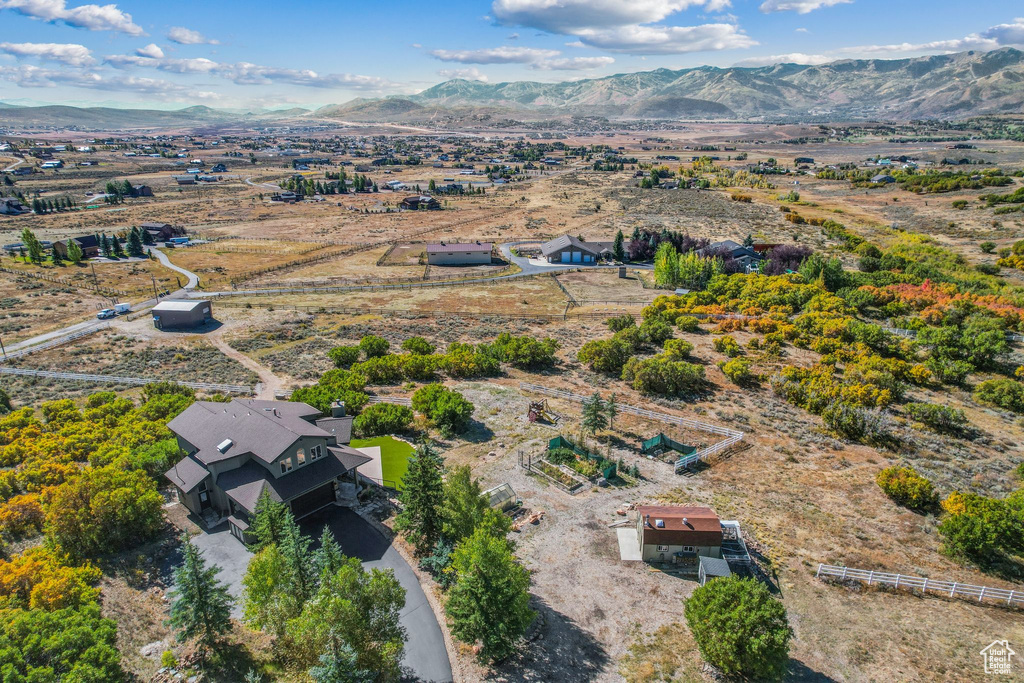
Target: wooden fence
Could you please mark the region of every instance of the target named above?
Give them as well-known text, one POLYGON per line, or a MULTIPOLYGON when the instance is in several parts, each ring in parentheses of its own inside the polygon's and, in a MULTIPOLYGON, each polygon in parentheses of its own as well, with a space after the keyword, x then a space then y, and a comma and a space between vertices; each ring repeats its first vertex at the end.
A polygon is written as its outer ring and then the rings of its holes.
POLYGON ((869 585, 880 585, 891 586, 897 589, 919 590, 926 595, 930 591, 935 594, 952 598, 956 597, 975 600, 980 603, 989 600, 1012 606, 1024 606, 1024 590, 1012 590, 939 580, 924 577, 820 564, 815 576, 820 579, 836 579, 842 581, 862 581, 869 585))
POLYGON ((77 289, 83 289, 93 291, 106 296, 122 296, 129 293, 124 290, 112 289, 81 281, 77 281, 36 272, 9 268, 0 266, 0 272, 41 280, 77 289))
MULTIPOLYGON (((741 442, 746 433, 737 430, 663 413, 656 412, 626 404, 616 404, 621 413, 631 414, 667 424, 685 427, 726 437, 722 441, 698 450, 694 453, 680 457, 675 464, 675 472, 688 468, 699 461, 707 461, 712 455, 723 452, 741 442)), ((521 389, 581 403, 590 399, 588 397, 529 383, 520 383, 521 389)))

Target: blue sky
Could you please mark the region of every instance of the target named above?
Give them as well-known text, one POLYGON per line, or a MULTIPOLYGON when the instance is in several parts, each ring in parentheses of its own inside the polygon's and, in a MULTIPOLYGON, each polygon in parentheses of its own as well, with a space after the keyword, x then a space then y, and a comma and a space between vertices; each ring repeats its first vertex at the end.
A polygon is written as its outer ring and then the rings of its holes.
POLYGON ((315 106, 363 97, 413 93, 449 78, 460 77, 495 82, 515 80, 559 81, 643 70, 700 66, 757 66, 781 62, 816 63, 860 57, 893 58, 1024 45, 1024 6, 1010 0, 903 2, 888 0, 452 0, 429 3, 399 0, 389 2, 184 0, 170 2, 101 0, 102 5, 72 0, 0 0, 0 100, 26 104, 50 103, 172 107, 195 104, 223 107, 315 106))

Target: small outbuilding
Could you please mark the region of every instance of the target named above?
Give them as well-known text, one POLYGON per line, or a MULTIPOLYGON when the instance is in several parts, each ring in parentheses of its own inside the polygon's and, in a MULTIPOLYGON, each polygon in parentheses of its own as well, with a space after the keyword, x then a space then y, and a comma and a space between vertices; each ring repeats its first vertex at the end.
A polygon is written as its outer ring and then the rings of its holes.
POLYGON ((426 250, 428 264, 441 266, 456 265, 487 265, 491 263, 491 253, 494 245, 489 242, 478 242, 472 243, 432 243, 427 245, 426 250))
POLYGON ((701 586, 706 584, 708 580, 718 577, 729 577, 732 573, 727 560, 720 558, 701 556, 699 558, 698 580, 701 586))
POLYGON ((192 328, 205 324, 212 319, 212 309, 211 302, 207 300, 190 300, 182 300, 164 301, 157 304, 152 310, 153 321, 155 328, 163 330, 192 328))

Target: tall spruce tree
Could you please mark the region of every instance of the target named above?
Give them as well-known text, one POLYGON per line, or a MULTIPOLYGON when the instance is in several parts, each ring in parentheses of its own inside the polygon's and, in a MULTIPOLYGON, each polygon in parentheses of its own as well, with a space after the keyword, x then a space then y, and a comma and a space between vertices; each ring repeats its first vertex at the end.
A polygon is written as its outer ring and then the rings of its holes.
POLYGON ((21 235, 22 243, 27 251, 29 259, 32 263, 41 264, 43 259, 43 248, 42 244, 33 232, 29 228, 24 228, 21 235))
POLYGON ((264 489, 258 497, 249 531, 255 536, 256 541, 252 548, 254 553, 269 545, 276 545, 280 543, 286 516, 289 514, 287 506, 280 502, 274 501, 271 497, 268 490, 264 489))
POLYGON ((144 254, 143 244, 137 228, 133 227, 128 235, 127 246, 128 255, 134 257, 142 257, 144 254))
POLYGON ((84 254, 77 242, 73 240, 68 240, 67 251, 69 261, 74 264, 79 264, 83 259, 84 254))
POLYGON ((605 404, 599 392, 595 391, 590 398, 585 401, 583 405, 582 416, 582 425, 584 429, 594 434, 598 431, 607 428, 607 417, 605 404))
POLYGON ((442 534, 445 539, 456 545, 472 534, 482 520, 488 507, 488 501, 481 495, 482 490, 477 479, 473 479, 470 468, 463 465, 454 468, 447 473, 444 484, 444 494, 442 516, 443 521, 442 534))
POLYGON ((201 552, 191 542, 186 533, 183 537, 183 562, 174 572, 174 588, 170 594, 172 601, 168 623, 176 631, 178 639, 182 641, 197 639, 205 646, 210 647, 219 636, 231 628, 230 611, 233 600, 226 586, 216 578, 222 569, 214 565, 207 567, 201 552))
POLYGON ((328 575, 336 574, 341 567, 345 560, 342 550, 329 528, 325 525, 320 538, 320 546, 314 551, 313 564, 318 578, 328 575))
POLYGON ((408 539, 414 546, 418 555, 425 555, 429 553, 440 538, 442 526, 442 513, 443 491, 442 474, 443 462, 426 443, 417 448, 415 455, 410 459, 408 469, 403 478, 403 490, 400 495, 402 509, 397 517, 395 528, 405 532, 408 539))
POLYGON ((613 256, 616 261, 625 262, 624 234, 620 229, 616 234, 613 246, 613 256))
POLYGON ((287 569, 289 582, 289 590, 296 604, 302 605, 306 602, 315 590, 315 580, 313 559, 310 549, 312 539, 302 534, 292 514, 288 512, 285 517, 280 541, 278 545, 287 569))
POLYGON ((357 653, 348 643, 342 642, 335 645, 333 638, 329 642, 327 651, 320 655, 318 664, 309 669, 309 676, 316 683, 373 683, 378 679, 374 673, 358 667, 357 653))

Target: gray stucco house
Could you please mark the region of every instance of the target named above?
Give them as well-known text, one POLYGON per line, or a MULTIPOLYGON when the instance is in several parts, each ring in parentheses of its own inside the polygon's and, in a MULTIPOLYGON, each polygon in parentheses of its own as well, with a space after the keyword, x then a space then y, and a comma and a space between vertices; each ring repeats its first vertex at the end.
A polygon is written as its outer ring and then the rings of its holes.
POLYGON ((179 501, 193 513, 214 525, 227 518, 232 534, 244 541, 257 500, 265 489, 274 500, 287 504, 297 519, 330 505, 354 499, 358 486, 357 467, 370 461, 369 457, 347 445, 351 437, 352 417, 344 415, 344 406, 334 407, 331 417, 323 418, 319 410, 301 402, 236 399, 228 403, 199 401, 193 404, 168 424, 186 455, 164 475, 176 486, 179 501))
POLYGON ((592 265, 603 259, 611 259, 613 252, 614 242, 590 242, 584 241, 570 235, 563 235, 543 244, 541 250, 543 257, 550 263, 564 263, 587 264, 592 265))

